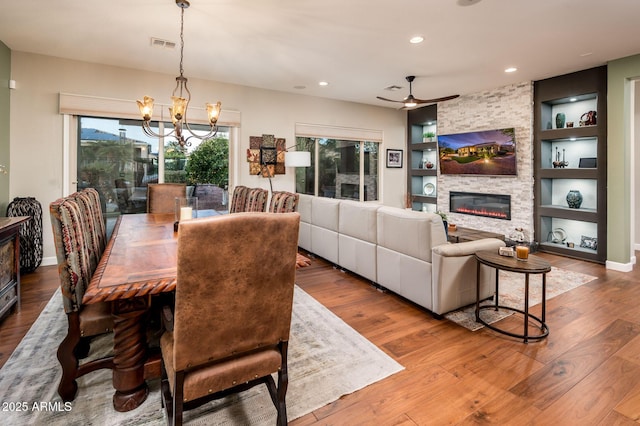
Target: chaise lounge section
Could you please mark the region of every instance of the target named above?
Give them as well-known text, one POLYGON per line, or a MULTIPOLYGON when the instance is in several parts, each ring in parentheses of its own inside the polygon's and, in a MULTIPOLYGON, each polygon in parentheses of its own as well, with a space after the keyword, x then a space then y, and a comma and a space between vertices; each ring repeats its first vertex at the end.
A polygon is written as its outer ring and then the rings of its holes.
MULTIPOLYGON (((413 211, 375 204, 311 196, 300 193, 299 210, 301 217, 299 244, 301 248, 365 278, 423 307, 438 316, 475 302, 476 292, 476 272, 477 262, 473 253, 479 250, 496 250, 505 245, 504 241, 493 238, 454 244, 448 243, 442 220, 438 214, 413 211)), ((493 296, 495 269, 481 267, 481 298, 487 298, 493 296)))

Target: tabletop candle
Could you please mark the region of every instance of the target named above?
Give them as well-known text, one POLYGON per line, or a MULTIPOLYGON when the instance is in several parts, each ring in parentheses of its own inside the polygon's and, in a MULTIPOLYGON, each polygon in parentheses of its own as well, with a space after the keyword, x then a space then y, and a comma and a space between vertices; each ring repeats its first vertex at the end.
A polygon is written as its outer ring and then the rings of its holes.
POLYGON ((181 207, 180 210, 180 221, 192 219, 192 207, 181 207))
POLYGON ((521 260, 524 261, 528 259, 529 251, 529 247, 525 246, 517 246, 516 249, 516 256, 517 260, 521 260))

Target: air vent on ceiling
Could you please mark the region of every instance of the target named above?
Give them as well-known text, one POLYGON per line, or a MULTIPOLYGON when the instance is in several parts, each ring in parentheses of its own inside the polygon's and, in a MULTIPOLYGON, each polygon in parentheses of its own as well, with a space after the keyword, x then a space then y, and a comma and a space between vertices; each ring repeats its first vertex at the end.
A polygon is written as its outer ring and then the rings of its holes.
POLYGON ((392 85, 387 87, 383 90, 392 91, 397 91, 402 89, 402 86, 392 85))
POLYGON ((161 39, 153 37, 151 39, 151 46, 155 48, 175 49, 176 45, 176 43, 171 41, 161 39))

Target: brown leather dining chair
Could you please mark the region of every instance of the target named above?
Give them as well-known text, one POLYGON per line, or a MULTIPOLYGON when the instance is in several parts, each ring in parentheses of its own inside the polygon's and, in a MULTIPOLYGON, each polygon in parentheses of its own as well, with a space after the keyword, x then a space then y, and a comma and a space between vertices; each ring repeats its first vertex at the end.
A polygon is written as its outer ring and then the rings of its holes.
POLYGON ((275 214, 263 213, 240 213, 180 223, 178 242, 177 281, 172 325, 161 337, 163 379, 161 383, 164 406, 171 424, 182 424, 183 410, 197 407, 211 400, 244 390, 259 384, 265 384, 277 410, 278 425, 287 425, 285 396, 288 384, 287 355, 292 309, 298 234, 300 215, 296 213, 275 214), (277 386, 271 374, 277 372, 277 386))
POLYGON ((147 213, 174 213, 176 197, 186 197, 186 184, 170 183, 164 183, 162 184, 148 184, 147 203, 147 213))
POLYGON ((67 317, 68 327, 67 334, 58 347, 57 356, 62 368, 62 375, 58 388, 58 392, 64 402, 74 400, 78 389, 76 379, 90 372, 104 368, 114 368, 113 357, 109 356, 80 364, 78 359, 86 357, 89 352, 89 338, 95 336, 113 331, 113 321, 109 302, 87 305, 82 304, 82 299, 93 274, 100 253, 93 253, 90 223, 93 219, 88 216, 76 199, 78 194, 69 197, 58 199, 50 204, 50 213, 56 252, 63 304, 67 317))

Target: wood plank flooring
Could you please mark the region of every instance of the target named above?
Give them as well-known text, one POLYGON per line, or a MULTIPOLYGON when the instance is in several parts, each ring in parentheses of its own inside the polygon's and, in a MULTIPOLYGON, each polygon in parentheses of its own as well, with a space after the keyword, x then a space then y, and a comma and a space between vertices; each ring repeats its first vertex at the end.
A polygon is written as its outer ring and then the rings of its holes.
MULTIPOLYGON (((640 270, 624 273, 607 270, 602 265, 541 253, 554 266, 597 276, 596 280, 548 301, 546 315, 551 334, 544 341, 527 343, 485 329, 471 332, 448 321, 435 319, 426 311, 391 293, 379 291, 367 281, 350 273, 340 271, 322 259, 314 258, 311 266, 297 270, 298 285, 405 367, 403 371, 334 402, 292 422, 293 426, 320 425, 443 425, 447 424, 580 425, 637 425, 640 421, 640 270)), ((40 267, 36 272, 23 275, 23 299, 21 311, 12 313, 0 323, 0 366, 4 363, 58 286, 56 267, 40 267)), ((503 327, 521 327, 521 317, 514 316, 503 320, 503 327)))

